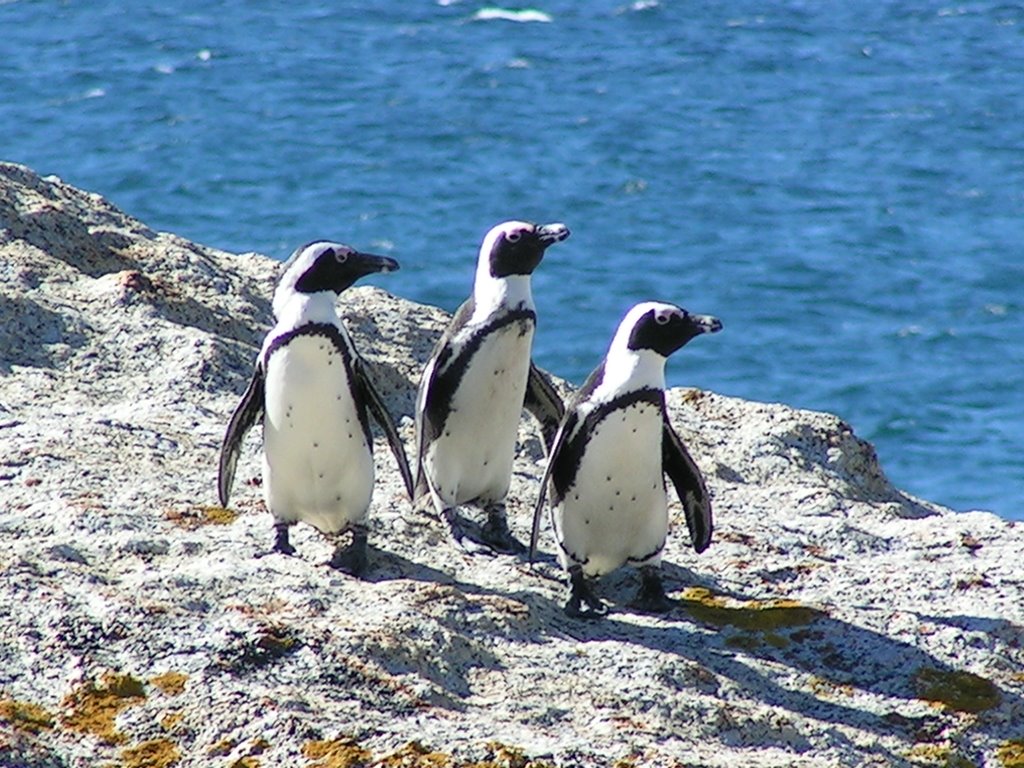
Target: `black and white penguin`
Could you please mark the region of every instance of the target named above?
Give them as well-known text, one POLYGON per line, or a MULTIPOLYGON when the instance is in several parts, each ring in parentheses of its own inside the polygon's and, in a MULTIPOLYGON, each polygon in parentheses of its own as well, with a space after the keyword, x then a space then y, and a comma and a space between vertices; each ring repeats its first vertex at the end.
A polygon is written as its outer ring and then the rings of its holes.
POLYGON ((526 549, 509 533, 505 512, 520 416, 524 407, 540 420, 546 446, 551 443, 564 409, 557 391, 530 359, 536 320, 530 280, 548 247, 569 237, 569 229, 561 223, 539 225, 520 221, 507 221, 492 228, 481 242, 472 296, 459 308, 430 356, 421 377, 416 408, 416 433, 417 497, 429 496, 457 542, 469 552, 493 551, 511 553, 526 549), (488 518, 476 537, 470 534, 454 507, 471 502, 483 507, 488 518))
POLYGON ((371 413, 385 433, 408 492, 412 495, 412 476, 397 430, 334 306, 337 296, 361 277, 378 272, 390 272, 399 269, 394 259, 360 252, 340 243, 316 241, 297 249, 286 263, 272 302, 276 323, 265 339, 248 386, 230 420, 221 448, 218 484, 220 505, 227 506, 244 434, 259 420, 263 423, 263 495, 267 507, 275 519, 276 539, 274 549, 285 554, 295 553, 288 536, 288 527, 301 520, 333 538, 349 530, 352 538, 346 547, 339 540, 329 565, 356 576, 364 572, 367 562, 367 515, 374 483, 373 443, 369 420, 371 413))
POLYGON ((556 435, 535 507, 531 543, 531 560, 536 548, 540 518, 546 495, 550 491, 552 525, 559 549, 559 560, 569 574, 570 594, 564 610, 573 617, 599 617, 608 611, 594 593, 590 580, 629 563, 640 569, 642 584, 632 606, 645 612, 663 612, 673 607, 662 586, 660 564, 669 526, 665 473, 669 476, 682 503, 694 550, 701 552, 709 545, 712 531, 711 503, 701 473, 668 420, 664 395, 666 358, 699 334, 719 332, 723 324, 715 317, 691 314, 672 304, 648 302, 635 305, 621 321, 605 358, 571 400, 556 435))

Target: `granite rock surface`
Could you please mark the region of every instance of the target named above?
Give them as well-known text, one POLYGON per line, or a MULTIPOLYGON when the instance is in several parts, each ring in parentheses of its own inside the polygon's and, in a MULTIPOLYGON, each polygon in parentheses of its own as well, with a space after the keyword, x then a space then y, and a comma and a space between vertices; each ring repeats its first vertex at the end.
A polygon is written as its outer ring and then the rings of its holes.
MULTIPOLYGON (((716 533, 708 552, 693 554, 677 503, 665 566, 667 588, 680 607, 662 618, 629 611, 636 575, 624 569, 600 582, 612 613, 600 622, 571 621, 560 612, 565 591, 546 527, 540 561, 463 555, 433 515, 411 509, 385 441, 377 435, 369 578, 358 581, 323 566, 332 546, 310 528, 294 528, 295 558, 269 553, 273 531, 260 497, 258 433, 247 439, 229 511, 216 506, 216 464, 221 438, 271 318, 269 302, 280 264, 258 254, 228 254, 150 229, 100 198, 17 165, 0 163, 0 746, 2 766, 777 766, 1023 766, 1024 758, 1024 528, 984 512, 958 514, 903 493, 889 483, 871 447, 834 415, 740 400, 695 389, 670 390, 671 417, 707 477, 715 505, 716 533)), ((414 384, 447 315, 365 286, 347 291, 338 302, 411 451, 414 384)), ((511 529, 526 540, 543 459, 535 424, 524 414, 509 508, 511 529)))

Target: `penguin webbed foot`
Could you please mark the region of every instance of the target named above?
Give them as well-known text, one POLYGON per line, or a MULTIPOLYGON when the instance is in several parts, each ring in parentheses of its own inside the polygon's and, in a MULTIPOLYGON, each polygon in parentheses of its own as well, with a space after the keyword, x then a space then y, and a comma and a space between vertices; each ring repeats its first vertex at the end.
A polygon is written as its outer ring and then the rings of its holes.
POLYGON ((640 612, 657 614, 669 612, 677 606, 677 602, 668 597, 664 589, 660 569, 656 566, 644 566, 640 568, 641 584, 635 598, 629 603, 630 607, 640 612))
POLYGON ((367 529, 361 525, 351 528, 351 539, 347 545, 338 543, 330 559, 326 564, 332 568, 356 577, 364 576, 368 566, 367 541, 367 529))
POLYGON ((508 527, 504 504, 487 508, 487 520, 481 528, 481 543, 489 547, 496 553, 518 555, 526 552, 527 548, 513 536, 508 527))
POLYGON ((454 508, 448 508, 443 510, 441 515, 448 527, 451 535, 456 543, 465 553, 473 555, 495 555, 495 550, 482 541, 482 535, 475 537, 471 534, 471 526, 460 519, 454 508))
POLYGON ((563 609, 566 615, 572 618, 583 619, 597 619, 606 616, 608 612, 608 608, 596 595, 590 582, 583 572, 581 566, 576 565, 569 568, 570 586, 570 596, 563 609))
POLYGON ((283 522, 279 522, 274 524, 275 534, 275 541, 271 552, 266 554, 278 553, 288 556, 292 556, 296 554, 296 548, 290 543, 289 536, 290 523, 283 522))

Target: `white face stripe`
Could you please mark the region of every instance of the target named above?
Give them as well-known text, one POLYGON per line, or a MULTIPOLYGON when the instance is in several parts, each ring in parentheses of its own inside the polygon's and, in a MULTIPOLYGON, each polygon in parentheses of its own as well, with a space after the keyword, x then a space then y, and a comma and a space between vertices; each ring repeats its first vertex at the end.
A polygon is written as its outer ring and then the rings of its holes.
POLYGON ((483 241, 479 250, 473 291, 474 303, 474 313, 470 323, 481 322, 502 307, 513 307, 521 305, 529 309, 534 309, 529 275, 515 275, 504 278, 495 278, 490 273, 490 255, 495 243, 500 237, 523 229, 532 230, 534 225, 526 222, 511 220, 497 225, 488 232, 483 241))
POLYGON ((602 402, 612 399, 622 393, 643 387, 656 387, 664 390, 665 384, 664 373, 666 358, 652 350, 631 350, 628 345, 630 336, 638 320, 651 310, 668 316, 681 314, 682 310, 674 305, 661 302, 642 302, 631 308, 623 318, 614 336, 605 359, 604 379, 592 396, 593 401, 602 402))
MULTIPOLYGON (((297 252, 287 261, 277 288, 273 291, 273 316, 281 323, 287 314, 293 314, 297 311, 293 305, 300 301, 303 305, 310 303, 314 305, 329 303, 333 313, 335 294, 327 290, 317 294, 299 294, 294 288, 303 274, 309 270, 326 248, 343 249, 348 246, 326 240, 318 240, 297 252)), ((298 310, 300 314, 304 311, 298 310)))
MULTIPOLYGON (((301 276, 311 268, 325 248, 329 247, 338 249, 347 247, 342 244, 330 241, 316 241, 306 246, 296 253, 285 263, 284 268, 273 298, 273 311, 276 319, 281 320, 288 311, 288 306, 299 295, 296 289, 296 285, 301 276)), ((334 297, 331 293, 328 298, 333 308, 334 297)), ((326 296, 329 292, 321 292, 326 296)))
POLYGON ((683 315, 683 310, 672 304, 661 302, 642 302, 632 307, 622 319, 610 346, 610 352, 620 348, 624 350, 628 347, 629 338, 637 322, 648 312, 653 310, 659 315, 665 317, 683 315))

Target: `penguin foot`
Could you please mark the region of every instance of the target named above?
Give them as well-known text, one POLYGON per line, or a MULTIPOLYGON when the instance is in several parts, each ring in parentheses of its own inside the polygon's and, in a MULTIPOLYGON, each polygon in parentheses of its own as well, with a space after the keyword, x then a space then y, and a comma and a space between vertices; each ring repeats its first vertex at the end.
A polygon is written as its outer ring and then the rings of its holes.
POLYGON ((667 613, 676 607, 677 603, 666 595, 662 581, 660 570, 655 566, 645 566, 640 569, 641 577, 641 585, 634 600, 629 603, 629 607, 644 613, 667 613))
POLYGON ((296 549, 291 544, 289 540, 289 523, 275 523, 275 542, 273 547, 273 551, 290 556, 296 554, 296 549))
POLYGON ((569 568, 570 586, 570 596, 563 609, 568 617, 583 619, 595 619, 604 617, 608 612, 608 608, 595 594, 590 582, 583 573, 581 566, 576 565, 569 568))
POLYGON ((365 573, 368 566, 367 543, 367 529, 362 526, 352 527, 351 541, 346 545, 338 544, 327 564, 330 567, 356 577, 360 577, 365 573))
POLYGON ((495 552, 502 554, 524 554, 527 548, 512 535, 508 527, 504 504, 487 508, 487 520, 481 528, 481 543, 488 546, 495 552))
POLYGON ((469 525, 460 520, 454 508, 443 509, 442 515, 456 544, 466 553, 476 555, 482 554, 493 555, 496 551, 487 544, 470 535, 469 525))

